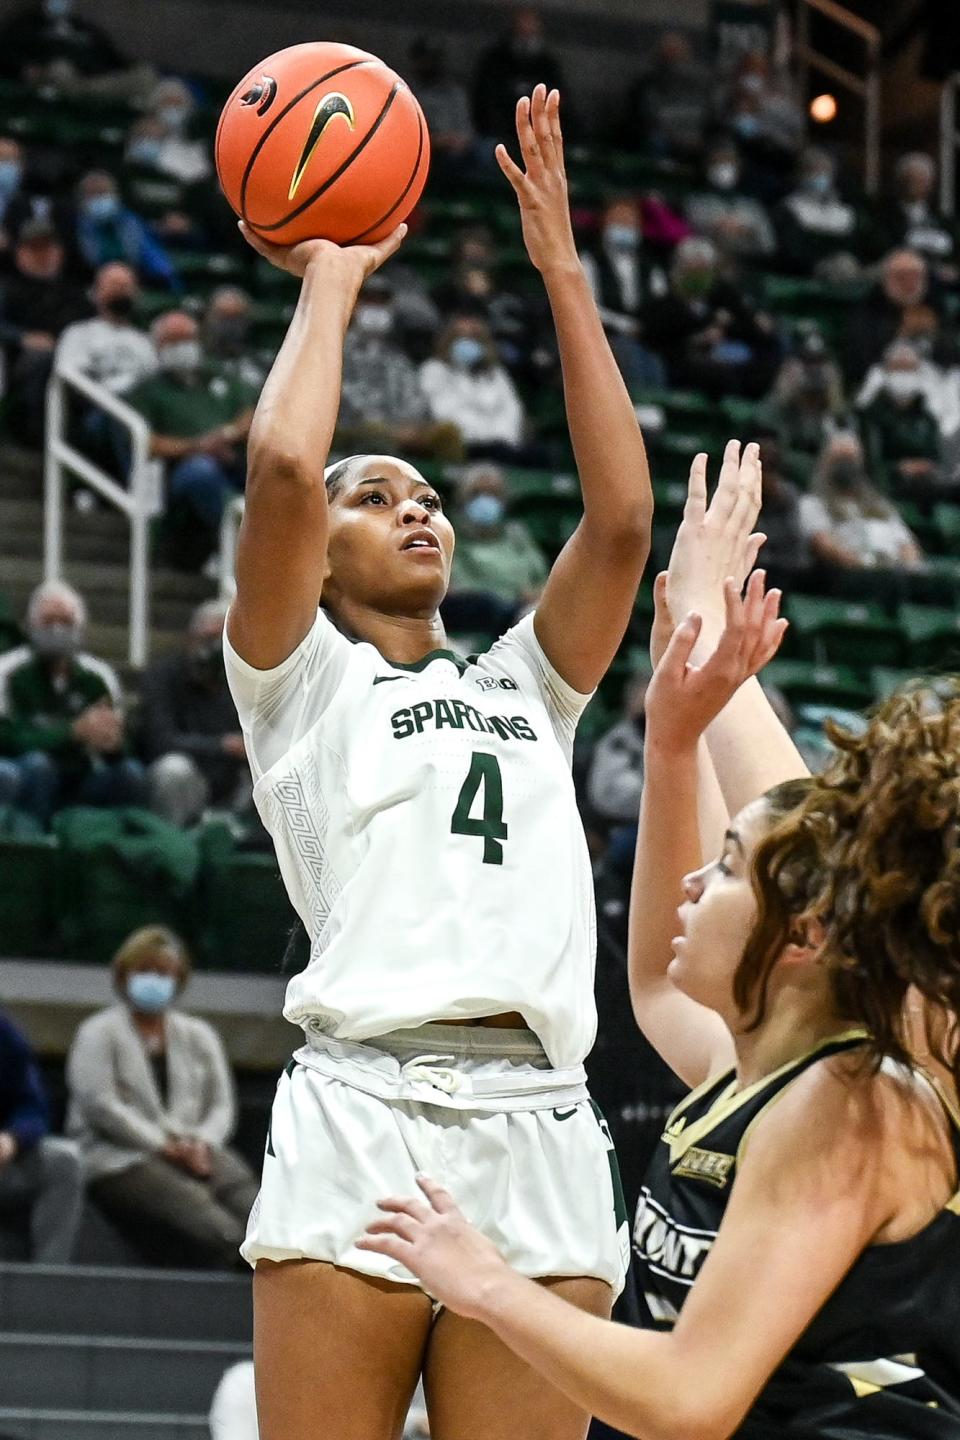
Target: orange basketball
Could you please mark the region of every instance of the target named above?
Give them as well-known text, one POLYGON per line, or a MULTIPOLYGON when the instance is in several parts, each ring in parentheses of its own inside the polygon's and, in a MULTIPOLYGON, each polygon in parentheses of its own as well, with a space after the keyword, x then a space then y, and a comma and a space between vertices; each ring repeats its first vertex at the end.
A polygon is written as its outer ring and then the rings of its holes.
POLYGON ((309 238, 324 238, 343 244, 381 240, 406 218, 419 199, 429 170, 430 148, 426 122, 416 98, 403 80, 377 57, 348 45, 318 42, 297 45, 271 55, 242 79, 224 106, 216 132, 215 159, 221 186, 232 208, 264 239, 284 246, 309 238))

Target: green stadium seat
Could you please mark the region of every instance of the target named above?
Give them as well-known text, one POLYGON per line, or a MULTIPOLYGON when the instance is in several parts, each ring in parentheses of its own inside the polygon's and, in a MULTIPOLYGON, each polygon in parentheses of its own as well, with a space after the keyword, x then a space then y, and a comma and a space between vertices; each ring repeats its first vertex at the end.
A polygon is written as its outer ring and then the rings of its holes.
POLYGON ((53 838, 35 832, 24 817, 7 812, 6 816, 0 815, 0 873, 4 877, 0 889, 0 954, 8 958, 15 957, 33 958, 55 953, 57 938, 57 845, 53 838))
POLYGON ((274 855, 239 851, 228 827, 210 823, 200 834, 202 861, 199 889, 201 918, 199 939, 201 961, 210 968, 255 971, 277 974, 297 918, 286 893, 274 855))
POLYGON ((908 644, 911 663, 917 671, 939 673, 960 668, 960 612, 954 609, 938 608, 904 604, 897 613, 908 644))
POLYGON ((905 659, 904 636, 898 624, 890 620, 878 604, 850 600, 795 595, 788 598, 785 611, 793 632, 795 646, 803 657, 820 662, 846 664, 859 668, 875 665, 898 665, 905 659))
POLYGON ((788 660, 774 659, 762 671, 762 680, 779 688, 794 707, 805 704, 834 706, 854 710, 865 708, 872 702, 872 691, 869 683, 859 678, 855 671, 846 667, 822 664, 806 660, 788 660))
POLYGON ((171 257, 181 277, 195 287, 198 282, 210 287, 227 284, 247 285, 249 277, 249 267, 238 257, 220 253, 211 253, 203 251, 174 251, 171 257))
POLYGON ((933 523, 947 553, 960 554, 960 505, 941 503, 934 506, 933 523))

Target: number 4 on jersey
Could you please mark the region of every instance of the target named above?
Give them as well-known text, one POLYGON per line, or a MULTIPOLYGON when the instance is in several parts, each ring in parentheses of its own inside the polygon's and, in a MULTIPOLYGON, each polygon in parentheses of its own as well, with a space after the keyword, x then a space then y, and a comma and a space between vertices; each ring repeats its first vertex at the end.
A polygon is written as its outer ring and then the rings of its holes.
POLYGON ((503 818, 503 792, 501 772, 496 756, 488 752, 474 751, 469 770, 460 792, 451 821, 451 833, 482 838, 484 842, 482 861, 486 864, 503 864, 503 847, 500 842, 508 838, 508 827, 503 818), (482 818, 473 817, 470 812, 482 785, 483 791, 482 818))

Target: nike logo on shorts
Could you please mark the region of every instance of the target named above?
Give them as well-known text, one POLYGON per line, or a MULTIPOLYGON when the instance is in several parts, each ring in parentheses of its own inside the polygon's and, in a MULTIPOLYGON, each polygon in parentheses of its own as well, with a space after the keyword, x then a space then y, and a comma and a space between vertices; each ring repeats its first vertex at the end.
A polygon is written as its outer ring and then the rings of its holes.
POLYGON ((564 1121, 576 1114, 579 1107, 575 1106, 565 1111, 556 1108, 552 1110, 553 1117, 559 1121, 564 1121))

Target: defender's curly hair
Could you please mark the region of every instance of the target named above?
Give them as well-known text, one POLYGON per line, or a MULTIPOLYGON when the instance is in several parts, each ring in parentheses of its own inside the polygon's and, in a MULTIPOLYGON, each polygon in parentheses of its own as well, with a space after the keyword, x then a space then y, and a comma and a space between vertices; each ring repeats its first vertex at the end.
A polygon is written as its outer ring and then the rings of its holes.
POLYGON ((778 787, 766 797, 775 821, 756 849, 751 877, 759 907, 758 919, 734 978, 734 997, 745 1014, 753 1007, 753 1025, 763 1020, 773 963, 806 918, 818 918, 825 930, 824 958, 830 969, 839 1014, 867 1028, 873 1055, 911 1063, 906 1014, 906 994, 914 986, 926 1003, 928 1052, 951 1072, 960 1086, 960 681, 915 682, 877 708, 862 736, 829 727, 837 752, 823 776, 778 787))

